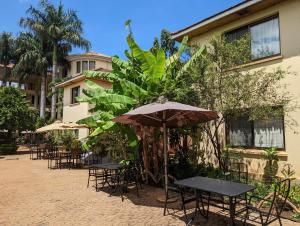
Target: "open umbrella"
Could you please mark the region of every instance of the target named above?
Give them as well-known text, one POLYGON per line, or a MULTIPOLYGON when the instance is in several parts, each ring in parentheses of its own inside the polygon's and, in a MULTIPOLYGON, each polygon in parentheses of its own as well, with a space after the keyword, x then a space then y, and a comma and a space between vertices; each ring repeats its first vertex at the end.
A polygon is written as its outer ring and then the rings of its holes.
POLYGON ((82 125, 74 123, 67 123, 59 121, 55 121, 54 123, 47 125, 43 127, 37 129, 36 132, 36 133, 40 133, 49 131, 58 130, 73 130, 83 128, 89 128, 85 125, 82 125))
POLYGON ((165 191, 167 191, 168 182, 167 159, 167 128, 176 128, 188 126, 206 122, 218 118, 217 112, 188 105, 183 104, 175 102, 165 102, 157 102, 142 106, 135 109, 117 117, 112 120, 124 124, 129 124, 145 126, 159 127, 163 127, 164 153, 164 160, 165 182, 165 191))
POLYGON ((72 122, 68 122, 70 123, 65 123, 60 127, 70 129, 76 129, 89 128, 87 125, 83 124, 79 124, 72 122))

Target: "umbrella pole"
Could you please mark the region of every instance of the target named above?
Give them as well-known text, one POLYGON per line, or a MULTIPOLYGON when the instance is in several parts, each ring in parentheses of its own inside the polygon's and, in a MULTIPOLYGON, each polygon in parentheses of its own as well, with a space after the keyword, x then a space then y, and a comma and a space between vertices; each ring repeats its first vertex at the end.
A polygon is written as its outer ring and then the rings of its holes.
POLYGON ((167 155, 167 136, 166 119, 166 111, 163 111, 163 140, 164 144, 163 142, 164 152, 164 165, 165 181, 165 193, 167 196, 168 184, 168 171, 167 167, 168 163, 167 160, 168 162, 167 155))

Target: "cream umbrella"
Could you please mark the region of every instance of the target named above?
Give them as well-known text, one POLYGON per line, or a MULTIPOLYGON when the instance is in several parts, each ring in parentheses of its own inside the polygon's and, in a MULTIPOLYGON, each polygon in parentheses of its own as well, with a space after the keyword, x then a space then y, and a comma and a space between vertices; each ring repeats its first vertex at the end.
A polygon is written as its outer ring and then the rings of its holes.
POLYGON ((62 128, 71 129, 78 129, 89 128, 87 125, 83 124, 79 124, 72 122, 68 122, 70 123, 63 123, 62 127, 61 125, 62 128))
POLYGON ((54 123, 47 125, 43 127, 37 129, 36 132, 37 133, 41 133, 49 131, 57 130, 61 130, 72 129, 74 128, 68 128, 62 127, 66 125, 67 124, 60 121, 55 121, 54 123))
POLYGON ((36 133, 40 133, 49 131, 58 130, 72 130, 85 128, 89 128, 87 125, 83 124, 79 124, 72 122, 67 122, 69 123, 59 121, 55 121, 54 123, 47 125, 43 127, 37 129, 36 132, 36 133))

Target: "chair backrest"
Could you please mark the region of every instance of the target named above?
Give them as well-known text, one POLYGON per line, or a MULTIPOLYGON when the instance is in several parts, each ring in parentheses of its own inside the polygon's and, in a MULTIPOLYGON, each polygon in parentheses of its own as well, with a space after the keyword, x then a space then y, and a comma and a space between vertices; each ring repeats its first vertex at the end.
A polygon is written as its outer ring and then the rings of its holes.
POLYGON ((284 208, 288 197, 290 192, 291 183, 291 179, 290 181, 289 177, 278 182, 275 187, 275 191, 274 194, 276 195, 275 200, 275 204, 279 215, 281 214, 284 208))
POLYGON ((229 167, 228 172, 225 172, 225 179, 226 179, 237 182, 244 183, 248 183, 248 179, 249 175, 248 170, 248 165, 244 163, 238 162, 240 163, 231 163, 229 167))
POLYGON ((270 219, 271 221, 271 214, 272 214, 279 217, 281 214, 284 208, 288 197, 290 192, 290 188, 291 180, 287 178, 277 182, 275 185, 273 194, 272 198, 269 208, 268 214, 265 222, 267 223, 270 219))

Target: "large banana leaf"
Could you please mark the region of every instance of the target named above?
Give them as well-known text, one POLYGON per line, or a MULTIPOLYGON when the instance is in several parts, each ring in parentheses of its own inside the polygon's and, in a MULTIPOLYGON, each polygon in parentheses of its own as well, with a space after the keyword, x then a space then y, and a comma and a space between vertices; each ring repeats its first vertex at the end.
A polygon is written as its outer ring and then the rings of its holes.
POLYGON ((143 99, 144 97, 148 96, 148 91, 142 88, 136 84, 130 81, 126 80, 122 79, 124 80, 120 80, 120 84, 123 90, 123 93, 128 96, 132 96, 139 99, 143 99))
POLYGON ((105 80, 109 82, 113 82, 119 79, 119 77, 115 75, 115 74, 111 72, 95 71, 85 71, 84 74, 87 78, 96 78, 105 80))
POLYGON ((106 131, 107 131, 112 128, 115 124, 115 122, 111 121, 105 121, 107 122, 102 122, 101 125, 96 128, 90 135, 91 136, 96 136, 106 131))
POLYGON ((162 79, 165 72, 166 63, 164 50, 160 49, 157 51, 157 55, 155 55, 150 51, 145 51, 140 48, 136 43, 130 34, 127 38, 127 41, 130 48, 134 57, 138 59, 141 63, 140 67, 141 67, 142 71, 147 77, 147 81, 157 83, 162 79))
MULTIPOLYGON (((83 91, 86 96, 92 99, 94 99, 98 101, 100 103, 106 104, 115 103, 121 103, 125 105, 128 104, 133 105, 131 104, 136 104, 136 100, 133 99, 127 96, 123 95, 116 94, 109 89, 106 89, 102 87, 96 83, 92 81, 88 80, 86 80, 85 83, 87 85, 88 89, 83 91)), ((137 86, 135 86, 134 89, 137 89, 137 86)), ((84 99, 84 97, 80 98, 78 99, 84 99)), ((130 86, 129 82, 127 87, 130 86)), ((133 87, 132 83, 131 86, 132 87, 133 87)), ((139 91, 143 92, 142 90, 139 91)))
POLYGON ((185 36, 182 41, 179 47, 178 51, 169 58, 166 61, 166 67, 168 70, 174 67, 175 64, 179 61, 181 56, 186 49, 188 45, 188 38, 189 37, 185 36))
POLYGON ((135 132, 130 126, 122 126, 121 128, 124 133, 126 134, 128 141, 129 145, 128 146, 132 148, 133 148, 137 146, 139 142, 135 132))
POLYGON ((207 50, 205 46, 203 46, 197 50, 192 56, 184 65, 180 70, 177 75, 176 78, 177 79, 179 79, 184 73, 188 71, 188 69, 192 68, 195 63, 201 59, 203 59, 203 57, 207 52, 207 50))
POLYGON ((112 114, 111 113, 102 111, 103 112, 99 112, 95 115, 90 116, 86 118, 82 119, 76 122, 79 124, 83 124, 87 125, 91 128, 96 128, 100 126, 103 126, 103 123, 107 121, 111 121, 115 116, 112 114))

